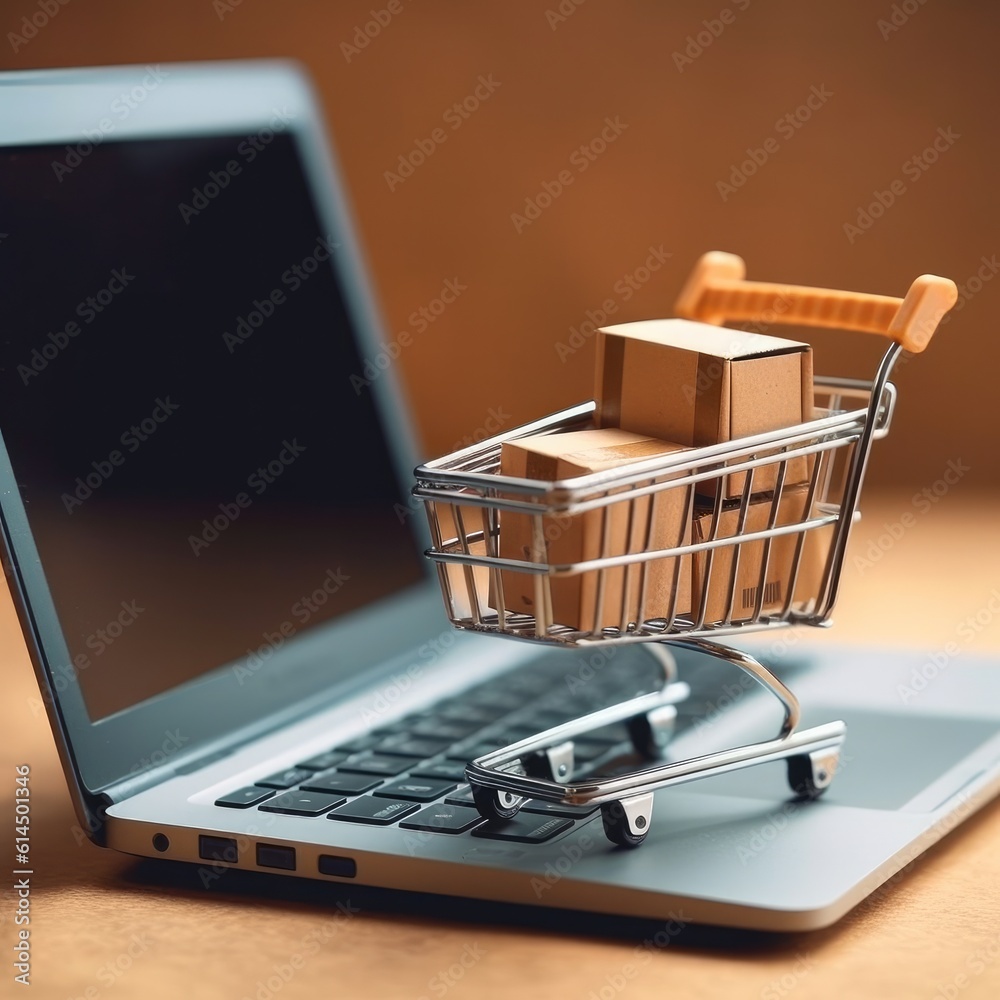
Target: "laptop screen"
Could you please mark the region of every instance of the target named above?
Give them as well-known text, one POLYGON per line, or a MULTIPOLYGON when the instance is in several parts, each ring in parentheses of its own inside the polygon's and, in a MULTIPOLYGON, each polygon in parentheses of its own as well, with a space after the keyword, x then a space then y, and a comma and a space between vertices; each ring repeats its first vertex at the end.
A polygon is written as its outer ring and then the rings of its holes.
POLYGON ((104 142, 81 154, 85 144, 0 148, 0 277, 4 303, 0 358, 0 426, 71 658, 90 716, 100 719, 228 663, 252 670, 305 632, 425 578, 408 519, 398 516, 405 489, 395 474, 371 393, 360 378, 365 363, 358 353, 336 270, 337 234, 322 228, 291 134, 278 129, 259 134, 104 142))

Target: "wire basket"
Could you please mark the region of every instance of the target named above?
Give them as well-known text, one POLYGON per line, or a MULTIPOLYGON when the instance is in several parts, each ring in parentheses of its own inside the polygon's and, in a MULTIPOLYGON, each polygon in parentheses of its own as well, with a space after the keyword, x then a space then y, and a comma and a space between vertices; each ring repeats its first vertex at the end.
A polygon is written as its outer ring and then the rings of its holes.
POLYGON ((740 258, 718 253, 703 256, 676 306, 679 314, 709 322, 756 318, 768 311, 779 321, 880 333, 892 339, 873 380, 817 378, 813 419, 798 425, 709 447, 690 449, 556 482, 500 475, 501 447, 522 437, 592 428, 595 403, 584 403, 418 467, 413 495, 425 504, 433 544, 426 555, 436 563, 447 615, 456 628, 562 646, 644 642, 663 666, 663 688, 482 756, 466 767, 477 807, 492 820, 509 820, 529 797, 577 805, 600 804, 606 833, 617 845, 636 846, 649 833, 654 789, 774 759, 787 759, 791 790, 807 799, 820 796, 832 780, 846 729, 841 721, 798 732, 799 706, 792 692, 754 657, 716 641, 723 636, 800 624, 826 626, 836 602, 848 542, 873 441, 888 433, 897 397, 889 375, 902 350, 921 351, 958 294, 952 281, 925 275, 915 281, 905 299, 745 282, 740 258), (627 721, 634 748, 652 760, 661 754, 688 688, 677 680, 669 644, 684 644, 747 670, 780 700, 786 714, 777 738, 685 761, 655 764, 622 777, 574 780, 573 739, 613 722, 627 721), (551 558, 561 534, 585 523, 590 525, 585 559, 561 563, 551 558), (575 614, 567 615, 557 593, 573 580, 575 614), (512 558, 504 530, 526 540, 512 558))

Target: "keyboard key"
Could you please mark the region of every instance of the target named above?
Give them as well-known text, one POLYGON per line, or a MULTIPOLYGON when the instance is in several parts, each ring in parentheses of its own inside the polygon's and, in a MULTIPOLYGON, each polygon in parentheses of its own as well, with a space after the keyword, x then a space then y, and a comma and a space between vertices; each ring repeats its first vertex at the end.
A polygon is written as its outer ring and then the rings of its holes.
POLYGON ((494 738, 471 745, 457 747, 447 753, 449 759, 466 762, 479 758, 509 745, 511 741, 499 737, 494 738))
POLYGON ((387 825, 416 811, 420 807, 413 802, 369 797, 364 797, 355 800, 329 814, 328 819, 379 825, 387 825))
POLYGON ((554 816, 548 816, 519 812, 514 818, 501 824, 497 823, 487 824, 474 831, 473 835, 486 838, 524 843, 542 843, 570 828, 573 824, 571 820, 554 816))
POLYGON ((298 784, 312 776, 312 772, 298 767, 293 767, 269 776, 256 782, 260 786, 279 789, 286 789, 298 784))
POLYGON ((256 786, 250 786, 230 793, 216 800, 215 805, 233 808, 248 808, 261 802, 276 794, 273 790, 263 788, 256 786))
POLYGON ((452 741, 443 741, 417 737, 413 737, 408 734, 399 734, 388 738, 374 748, 381 754, 412 756, 426 758, 435 756, 450 746, 452 741))
POLYGON ((297 767, 315 771, 323 771, 332 768, 347 759, 348 753, 335 750, 330 750, 307 760, 297 763, 297 767))
POLYGON ((368 775, 332 771, 313 775, 302 786, 304 791, 350 795, 358 795, 377 787, 381 781, 368 775))
POLYGON ((472 704, 495 711, 499 714, 524 707, 525 699, 517 695, 496 689, 487 690, 483 689, 470 693, 469 699, 472 704))
POLYGON ((438 804, 427 808, 400 823, 400 828, 451 834, 461 833, 483 823, 483 819, 475 809, 456 805, 438 804))
POLYGON ((465 781, 465 761, 445 759, 424 764, 414 769, 413 777, 434 778, 456 782, 465 781))
POLYGON ((453 793, 447 796, 445 800, 446 804, 470 806, 474 805, 474 800, 472 790, 470 786, 467 784, 460 787, 453 793))
POLYGON ((340 765, 340 770, 353 772, 391 777, 408 770, 421 763, 421 758, 384 755, 376 753, 371 753, 367 755, 340 765))
POLYGON ((434 738, 451 742, 465 738, 482 727, 478 721, 460 720, 453 719, 447 720, 442 718, 424 720, 411 728, 411 732, 415 736, 434 738))
POLYGON ((403 733, 408 733, 412 726, 420 722, 422 717, 418 715, 413 715, 402 719, 396 720, 376 728, 372 732, 374 735, 382 737, 403 733))
POLYGON ((412 777, 391 782, 374 794, 381 797, 393 797, 420 802, 429 802, 433 801, 456 787, 454 783, 432 779, 424 779, 412 777))
POLYGON ((447 720, 466 722, 478 722, 485 726, 494 721, 498 716, 498 712, 485 707, 476 705, 459 698, 452 701, 435 706, 435 710, 440 718, 447 720))
POLYGON ((258 807, 263 811, 304 816, 316 816, 343 804, 347 800, 342 796, 306 791, 283 792, 258 807))
POLYGON ((600 807, 596 805, 566 805, 556 802, 537 800, 530 800, 522 806, 522 811, 544 815, 551 815, 569 818, 585 818, 591 814, 600 807))
POLYGON ((501 682, 505 691, 530 696, 536 696, 549 691, 554 687, 553 678, 546 674, 533 671, 518 671, 517 673, 505 676, 501 682))
POLYGON ((333 749, 349 753, 355 753, 368 750, 378 744, 384 737, 376 735, 372 733, 365 733, 338 745, 333 749))

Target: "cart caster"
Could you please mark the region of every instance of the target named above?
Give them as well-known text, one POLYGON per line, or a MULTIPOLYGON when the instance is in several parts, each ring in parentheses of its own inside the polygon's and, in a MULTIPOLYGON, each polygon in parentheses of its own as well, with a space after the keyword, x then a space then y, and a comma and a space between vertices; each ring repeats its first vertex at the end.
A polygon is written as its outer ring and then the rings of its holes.
POLYGON ((605 833, 608 839, 617 846, 633 848, 638 846, 645 840, 650 828, 652 816, 653 794, 649 794, 603 804, 600 809, 605 833))
POLYGON ((836 772, 840 755, 838 749, 826 749, 787 758, 788 783, 791 789, 800 799, 817 800, 831 784, 836 772))
POLYGON ((489 821, 505 821, 514 818, 525 800, 521 797, 509 792, 471 783, 474 803, 481 816, 489 821))
POLYGON ((675 729, 678 711, 674 705, 664 705, 628 720, 627 727, 635 753, 650 759, 658 757, 669 743, 675 729))
POLYGON ((539 752, 523 761, 525 773, 532 777, 538 777, 558 782, 565 781, 571 777, 574 771, 575 764, 573 740, 566 742, 539 752))

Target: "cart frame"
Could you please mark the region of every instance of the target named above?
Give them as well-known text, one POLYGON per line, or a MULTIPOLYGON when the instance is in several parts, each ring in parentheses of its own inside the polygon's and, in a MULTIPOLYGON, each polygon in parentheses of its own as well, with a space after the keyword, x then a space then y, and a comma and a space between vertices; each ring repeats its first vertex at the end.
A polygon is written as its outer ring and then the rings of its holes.
POLYGON ((832 783, 847 728, 840 721, 798 731, 800 707, 793 693, 755 657, 717 641, 717 637, 801 624, 826 627, 833 610, 873 442, 888 434, 897 396, 890 375, 903 350, 919 354, 958 295, 954 283, 928 274, 916 279, 904 299, 820 289, 746 282, 743 260, 730 254, 708 253, 698 263, 675 307, 679 315, 712 323, 747 320, 841 328, 881 334, 891 340, 872 380, 816 378, 817 419, 781 430, 647 460, 556 483, 498 475, 502 443, 526 436, 591 427, 595 403, 583 403, 416 468, 413 495, 425 505, 433 545, 425 554, 435 562, 449 618, 456 628, 560 646, 645 643, 664 671, 661 689, 571 721, 473 760, 465 769, 479 811, 494 820, 511 819, 528 798, 600 807, 606 834, 616 845, 638 846, 650 831, 654 790, 775 760, 786 759, 791 790, 802 798, 817 798, 832 783), (680 761, 658 762, 630 774, 574 780, 573 740, 592 730, 626 721, 634 749, 654 761, 666 745, 688 686, 678 681, 671 645, 683 645, 728 662, 748 673, 781 702, 785 717, 775 738, 680 761), (648 497, 648 521, 655 520, 657 502, 669 491, 683 491, 687 520, 692 517, 697 487, 745 471, 734 534, 720 535, 724 490, 715 488, 709 538, 665 548, 607 554, 612 507, 627 504, 630 529, 636 500, 648 497), (617 570, 624 581, 618 627, 583 633, 552 622, 550 580, 567 575, 595 574, 597 608, 602 609, 608 574, 617 570), (562 566, 547 563, 546 527, 553 518, 571 518, 602 510, 600 557, 562 566), (810 472, 803 517, 779 524, 779 509, 789 461, 806 459, 810 472), (503 513, 532 518, 531 560, 500 557, 499 540, 503 513), (659 617, 645 617, 650 564, 672 559, 674 587, 670 605, 659 617), (765 582, 773 548, 794 537, 787 590, 780 602, 766 600, 765 582), (755 478, 765 466, 775 472, 766 529, 744 531, 755 478), (533 575, 535 616, 513 613, 504 606, 504 571, 533 575), (677 582, 687 559, 700 559, 703 582, 689 615, 678 615, 677 582), (737 614, 736 593, 741 554, 752 552, 761 563, 750 609, 737 614), (707 621, 709 594, 719 550, 730 556, 724 615, 707 621), (808 595, 796 593, 804 556, 822 537, 822 567, 808 595), (635 622, 628 619, 634 597, 639 610, 635 622))

